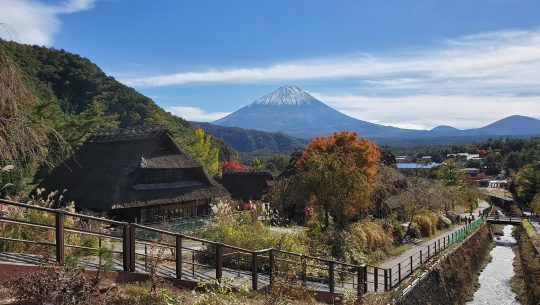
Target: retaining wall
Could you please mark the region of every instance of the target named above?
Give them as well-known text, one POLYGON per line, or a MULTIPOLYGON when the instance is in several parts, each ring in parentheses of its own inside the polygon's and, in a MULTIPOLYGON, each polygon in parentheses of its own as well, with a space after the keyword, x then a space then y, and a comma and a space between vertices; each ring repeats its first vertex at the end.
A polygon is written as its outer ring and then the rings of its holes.
POLYGON ((480 272, 491 242, 488 227, 485 223, 475 232, 470 236, 457 248, 444 256, 428 270, 423 275, 420 279, 413 283, 395 303, 399 305, 415 305, 434 304, 446 305, 463 304, 472 297, 476 289, 478 278, 480 272))

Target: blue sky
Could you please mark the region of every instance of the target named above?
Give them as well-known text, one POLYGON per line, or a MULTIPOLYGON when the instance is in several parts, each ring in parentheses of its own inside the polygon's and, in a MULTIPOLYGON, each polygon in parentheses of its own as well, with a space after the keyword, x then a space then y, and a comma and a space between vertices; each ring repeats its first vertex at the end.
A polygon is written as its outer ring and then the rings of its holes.
POLYGON ((22 42, 49 46, 74 52, 91 59, 109 74, 149 96, 167 110, 192 120, 214 120, 243 106, 284 84, 297 85, 336 109, 362 120, 403 127, 428 128, 443 124, 462 128, 477 127, 508 115, 521 114, 540 118, 540 2, 531 0, 457 0, 449 1, 421 0, 279 1, 257 1, 249 0, 219 1, 66 0, 1 0, 0 5, 0 22, 9 25, 0 30, 0 36, 22 42))

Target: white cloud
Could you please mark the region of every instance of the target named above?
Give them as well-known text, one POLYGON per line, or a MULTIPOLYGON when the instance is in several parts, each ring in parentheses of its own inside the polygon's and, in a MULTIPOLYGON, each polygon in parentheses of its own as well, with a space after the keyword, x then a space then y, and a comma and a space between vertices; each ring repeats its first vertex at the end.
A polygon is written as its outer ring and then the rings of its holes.
POLYGON ((217 69, 202 71, 191 71, 144 77, 124 79, 129 85, 143 87, 154 87, 178 85, 193 83, 255 83, 302 80, 356 79, 361 81, 367 86, 378 88, 429 90, 437 89, 442 91, 461 90, 480 90, 489 91, 495 88, 499 90, 517 90, 536 89, 540 84, 540 44, 540 30, 520 31, 516 30, 481 33, 443 42, 432 49, 420 50, 413 54, 404 54, 392 56, 379 56, 365 54, 361 56, 318 59, 279 63, 271 66, 217 69))
POLYGON ((205 122, 209 122, 214 121, 225 116, 229 114, 228 112, 206 112, 202 109, 195 107, 170 107, 165 109, 174 115, 179 116, 185 119, 190 121, 205 122))
POLYGON ((312 93, 313 96, 348 115, 375 123, 405 128, 422 129, 429 129, 441 125, 448 125, 460 128, 474 128, 483 126, 508 116, 518 114, 540 118, 540 96, 524 96, 496 95, 484 96, 462 95, 414 95, 390 97, 380 97, 349 94, 343 95, 328 95, 312 93))
POLYGON ((53 43, 54 37, 60 29, 61 23, 58 17, 63 14, 69 14, 89 10, 93 8, 96 0, 67 0, 58 5, 47 4, 33 0, 2 0, 0 3, 0 37, 8 40, 12 40, 24 43, 49 46, 53 43))

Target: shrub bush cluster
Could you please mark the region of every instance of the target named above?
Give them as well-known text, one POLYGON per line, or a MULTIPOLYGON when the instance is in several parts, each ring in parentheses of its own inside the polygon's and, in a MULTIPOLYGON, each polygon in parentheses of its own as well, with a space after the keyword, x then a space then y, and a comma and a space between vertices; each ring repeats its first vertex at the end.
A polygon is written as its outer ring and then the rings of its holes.
POLYGON ((413 220, 418 226, 420 233, 422 237, 428 237, 432 235, 436 232, 437 228, 438 221, 438 217, 436 214, 430 213, 425 213, 427 214, 423 214, 415 216, 413 220))
POLYGON ((271 231, 269 226, 265 226, 261 221, 254 221, 250 223, 239 223, 234 220, 222 222, 199 233, 200 237, 225 244, 252 250, 257 250, 275 247, 279 244, 283 250, 300 253, 306 253, 306 236, 302 233, 280 233, 271 231))
POLYGON ((425 214, 416 215, 413 220, 409 229, 409 234, 414 237, 418 238, 431 236, 436 233, 436 231, 448 228, 452 225, 452 221, 447 217, 433 213, 423 213, 425 214))
POLYGON ((343 233, 343 253, 346 261, 354 263, 361 263, 377 261, 387 256, 392 248, 394 242, 393 229, 386 224, 384 220, 366 219, 349 226, 343 233))

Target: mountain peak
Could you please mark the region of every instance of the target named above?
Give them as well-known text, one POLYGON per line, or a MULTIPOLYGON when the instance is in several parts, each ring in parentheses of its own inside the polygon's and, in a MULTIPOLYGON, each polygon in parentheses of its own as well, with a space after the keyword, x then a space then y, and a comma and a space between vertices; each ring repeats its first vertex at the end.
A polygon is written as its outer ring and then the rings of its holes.
POLYGON ((294 86, 283 86, 272 92, 262 97, 253 102, 251 105, 280 106, 293 106, 310 105, 322 103, 316 99, 312 96, 298 87, 294 86))

